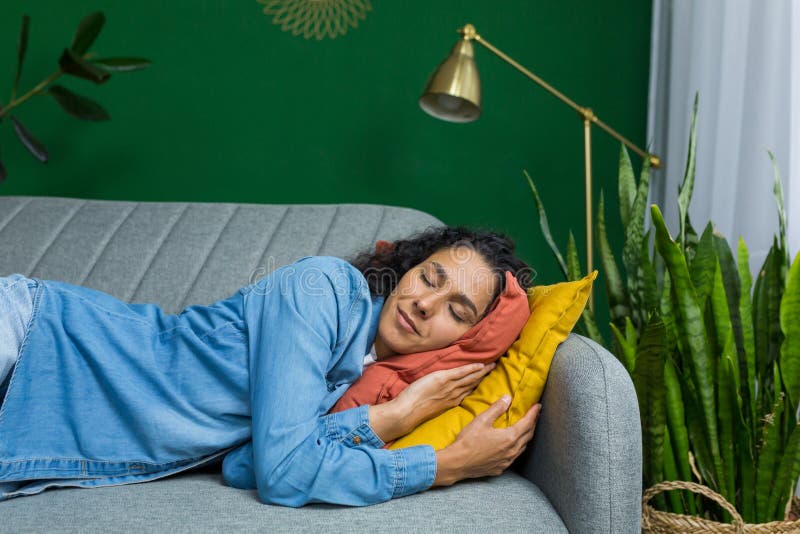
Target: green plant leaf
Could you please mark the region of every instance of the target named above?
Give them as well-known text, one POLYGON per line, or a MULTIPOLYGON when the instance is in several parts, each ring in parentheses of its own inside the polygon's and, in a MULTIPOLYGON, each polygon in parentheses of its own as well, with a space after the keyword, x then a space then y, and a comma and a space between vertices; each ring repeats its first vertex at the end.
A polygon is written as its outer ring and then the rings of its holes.
POLYGON ((753 312, 754 338, 756 365, 759 383, 764 384, 769 377, 766 371, 769 365, 769 327, 767 303, 766 277, 768 268, 774 263, 773 258, 776 248, 773 246, 769 251, 762 266, 757 275, 753 295, 753 312))
POLYGON ((47 151, 43 145, 22 125, 16 117, 11 116, 11 118, 16 135, 23 145, 35 158, 44 163, 48 161, 49 156, 47 151))
POLYGON ((618 189, 621 221, 624 228, 628 226, 630 220, 631 212, 636 195, 636 186, 634 174, 629 154, 624 144, 620 144, 620 150, 618 180, 618 189))
MULTIPOLYGON (((717 419, 712 356, 708 344, 708 337, 696 294, 692 285, 685 257, 681 252, 678 244, 674 242, 669 234, 658 206, 652 204, 651 215, 656 232, 656 244, 659 252, 662 256, 669 271, 674 295, 677 303, 675 320, 683 348, 688 350, 691 364, 691 379, 695 386, 700 400, 701 411, 704 427, 703 431, 708 442, 717 483, 724 484, 718 438, 717 419)), ((723 489, 722 485, 712 489, 723 489)))
POLYGON ((102 12, 98 11, 86 15, 80 22, 70 47, 77 55, 82 56, 85 54, 94 42, 101 31, 105 22, 105 17, 102 12))
POLYGON ((649 176, 650 172, 649 163, 649 159, 645 159, 643 165, 637 190, 635 199, 631 208, 629 222, 625 228, 625 242, 623 246, 623 259, 628 275, 635 273, 635 267, 637 264, 640 251, 642 237, 644 233, 644 223, 649 192, 649 176))
MULTIPOLYGON (((671 441, 670 434, 665 429, 663 443, 663 472, 664 480, 674 481, 680 478, 678 473, 671 441)), ((671 509, 667 510, 676 513, 686 513, 685 507, 682 501, 680 493, 676 491, 670 491, 668 494, 671 509)))
POLYGON ((786 247, 786 217, 784 205, 784 201, 782 183, 777 163, 772 151, 767 151, 772 163, 774 172, 774 179, 773 192, 777 207, 779 223, 779 238, 780 248, 785 251, 786 247))
POLYGON ((574 236, 571 231, 569 233, 566 251, 567 263, 567 280, 572 281, 578 280, 582 277, 581 268, 574 236))
POLYGON ((721 272, 717 258, 715 257, 714 282, 710 302, 713 321, 711 327, 707 327, 707 331, 712 335, 710 341, 716 344, 715 353, 722 354, 727 338, 733 335, 729 313, 728 300, 721 272))
POLYGON ((734 434, 735 414, 739 411, 735 399, 732 395, 736 390, 735 385, 734 370, 732 366, 735 350, 732 331, 729 331, 724 343, 724 347, 717 368, 717 395, 719 439, 723 468, 723 495, 730 503, 736 503, 735 469, 736 463, 734 445, 734 434))
POLYGON ((780 324, 784 337, 780 350, 780 369, 789 399, 790 406, 796 407, 800 401, 800 253, 797 254, 790 268, 785 291, 782 297, 780 305, 780 324))
POLYGON ((780 325, 779 307, 784 287, 784 282, 781 278, 781 257, 783 253, 778 247, 777 238, 773 238, 773 243, 766 257, 755 284, 753 315, 756 365, 756 371, 758 375, 760 395, 759 404, 764 409, 768 409, 773 399, 765 396, 773 391, 773 380, 776 370, 772 368, 779 356, 783 336, 780 325))
POLYGON ((82 120, 96 121, 109 120, 110 116, 99 104, 85 97, 76 94, 62 86, 58 85, 53 85, 48 89, 48 93, 52 95, 61 107, 68 113, 82 120))
POLYGON ((538 192, 532 180, 526 170, 522 170, 528 182, 533 194, 539 218, 540 227, 544 237, 555 257, 561 269, 565 279, 568 279, 568 273, 567 266, 562 256, 551 235, 545 209, 538 192))
POLYGON ((793 494, 794 486, 800 475, 800 430, 797 425, 792 428, 783 456, 782 455, 775 482, 770 493, 766 509, 768 514, 767 519, 783 520, 784 507, 786 502, 790 499, 793 494))
MULTIPOLYGON (((743 289, 739 271, 738 260, 734 259, 731 249, 726 239, 722 235, 716 234, 713 237, 714 246, 719 263, 719 267, 722 280, 722 287, 726 295, 727 311, 727 319, 726 326, 732 329, 735 349, 735 356, 734 360, 737 364, 737 371, 741 379, 742 387, 741 395, 745 404, 750 406, 752 400, 750 385, 754 385, 756 379, 753 366, 748 363, 748 359, 745 339, 744 326, 741 311, 742 293, 743 289)), ((749 326, 752 330, 752 321, 749 326)), ((749 266, 748 268, 748 281, 749 279, 749 266)), ((746 290, 749 291, 749 284, 746 290)))
MULTIPOLYGON (((680 480, 693 481, 689 459, 689 442, 680 383, 675 365, 671 358, 666 358, 664 373, 666 395, 665 396, 666 405, 665 409, 668 429, 678 474, 680 480)), ((692 495, 688 492, 683 492, 685 501, 690 514, 694 515, 696 511, 692 495)))
POLYGON ((668 271, 664 271, 663 284, 659 305, 659 309, 666 328, 667 341, 671 351, 675 350, 678 344, 677 331, 673 309, 671 302, 671 282, 668 271))
MULTIPOLYGON (((738 490, 736 494, 736 499, 731 502, 748 522, 755 522, 754 512, 755 508, 755 473, 752 434, 748 425, 744 420, 742 412, 743 407, 740 392, 743 385, 737 383, 736 367, 731 356, 720 360, 721 365, 726 366, 731 380, 726 380, 729 391, 731 420, 733 424, 733 442, 738 470, 738 490)), ((728 354, 732 354, 732 347, 729 346, 728 354)), ((721 407, 720 412, 725 409, 721 407)))
POLYGON ((689 216, 687 212, 686 219, 685 247, 684 248, 687 260, 690 262, 694 257, 696 249, 699 243, 699 238, 691 223, 689 216))
POLYGON ((650 167, 649 161, 647 157, 643 164, 635 200, 631 209, 629 224, 625 227, 625 240, 622 255, 626 273, 628 299, 632 313, 637 324, 642 325, 646 322, 647 318, 642 312, 642 304, 639 300, 639 288, 637 287, 640 252, 644 231, 644 223, 648 200, 650 167))
POLYGON ((604 195, 601 189, 595 230, 599 256, 604 275, 610 315, 611 320, 614 324, 621 325, 623 318, 630 314, 626 295, 620 272, 608 241, 606 231, 604 209, 604 195))
POLYGON ((638 332, 636 328, 629 317, 625 317, 625 337, 628 343, 635 347, 637 347, 639 343, 639 339, 638 332))
POLYGON ((12 101, 16 96, 17 92, 23 65, 27 49, 29 34, 30 17, 26 14, 23 14, 21 27, 18 42, 17 66, 12 91, 12 101))
POLYGON ((768 357, 770 363, 776 362, 779 357, 783 336, 780 326, 780 312, 779 308, 785 286, 785 279, 783 275, 783 259, 784 251, 779 248, 777 240, 774 239, 772 248, 776 250, 772 256, 772 260, 771 265, 767 268, 765 277, 767 297, 767 316, 769 327, 768 357))
POLYGON ((757 462, 755 500, 756 498, 756 521, 762 523, 771 520, 771 512, 768 507, 771 488, 777 474, 776 470, 781 454, 782 445, 780 437, 780 419, 784 405, 784 396, 781 392, 773 406, 770 414, 765 418, 761 444, 759 448, 757 462))
POLYGON ((641 295, 640 299, 641 305, 642 317, 647 317, 649 313, 658 308, 659 296, 657 287, 656 274, 654 266, 650 259, 649 249, 650 235, 649 229, 642 240, 640 256, 637 286, 641 295))
POLYGON ((702 405, 689 376, 684 376, 689 373, 683 373, 679 375, 682 388, 682 397, 684 402, 687 428, 691 449, 700 479, 699 483, 704 484, 719 492, 720 487, 715 470, 715 461, 712 455, 709 444, 709 437, 703 417, 702 405))
POLYGON ((139 70, 143 69, 151 65, 151 61, 149 59, 136 57, 119 57, 115 58, 104 58, 92 59, 91 62, 102 67, 106 70, 116 72, 125 72, 139 70))
POLYGON ((715 272, 717 265, 717 260, 712 240, 713 229, 712 225, 709 221, 697 245, 695 255, 690 264, 690 273, 692 283, 697 293, 699 308, 704 309, 707 300, 713 290, 715 272))
POLYGON ((586 334, 593 340, 604 347, 608 346, 599 329, 596 323, 593 313, 587 305, 583 311, 581 316, 582 324, 585 329, 586 334))
POLYGON ((59 61, 60 68, 64 73, 91 81, 97 84, 101 84, 108 80, 110 75, 107 71, 82 58, 71 49, 64 49, 59 61))
POLYGON ((727 368, 729 378, 725 381, 728 386, 730 402, 731 421, 733 425, 733 442, 736 465, 734 471, 738 470, 739 486, 735 488, 735 499, 730 501, 742 515, 748 517, 748 522, 755 522, 755 468, 753 458, 753 440, 750 427, 744 420, 742 409, 747 409, 742 404, 742 399, 740 392, 743 385, 738 382, 737 368, 733 361, 733 338, 729 336, 722 354, 729 354, 720 360, 720 365, 727 368))
POLYGON ((635 368, 636 354, 636 345, 629 343, 628 339, 621 333, 614 323, 610 323, 611 330, 619 346, 620 351, 615 351, 615 354, 626 369, 629 374, 633 374, 635 368))
POLYGON ((640 337, 636 352, 633 380, 639 401, 642 421, 644 459, 645 465, 645 483, 650 486, 663 480, 663 446, 665 423, 665 391, 664 372, 666 353, 666 347, 664 343, 664 325, 657 313, 652 315, 640 337))
POLYGON ((746 380, 742 380, 742 387, 748 387, 748 395, 741 394, 744 398, 748 398, 751 400, 744 405, 750 408, 744 412, 751 432, 756 418, 756 398, 755 385, 756 381, 755 356, 752 303, 751 299, 752 281, 749 263, 749 254, 744 239, 740 237, 737 248, 737 266, 741 285, 739 307, 739 311, 742 327, 742 336, 745 356, 746 380))
POLYGON ((696 124, 699 93, 695 93, 689 139, 689 143, 686 166, 682 184, 679 189, 678 201, 679 209, 679 221, 680 225, 679 244, 682 251, 686 244, 686 227, 688 212, 693 190, 695 174, 696 154, 696 124))

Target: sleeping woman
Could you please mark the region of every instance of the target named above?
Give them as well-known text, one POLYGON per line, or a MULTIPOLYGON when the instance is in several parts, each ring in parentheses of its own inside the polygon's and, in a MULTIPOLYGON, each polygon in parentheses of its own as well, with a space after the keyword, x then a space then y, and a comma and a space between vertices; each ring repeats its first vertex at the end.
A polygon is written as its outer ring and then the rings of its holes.
POLYGON ((261 502, 296 507, 319 502, 358 506, 382 502, 471 478, 498 475, 513 463, 533 436, 538 405, 509 428, 493 428, 493 423, 509 406, 500 398, 462 430, 453 444, 436 452, 430 444, 389 450, 380 447, 461 402, 493 367, 473 364, 431 373, 413 383, 391 401, 328 413, 370 362, 449 346, 482 319, 505 287, 504 272, 511 271, 523 289, 530 286, 529 267, 514 255, 514 242, 501 234, 458 227, 432 227, 382 249, 360 253, 351 262, 331 256, 308 256, 280 268, 214 304, 189 306, 174 316, 154 304, 129 304, 101 291, 57 281, 29 278, 15 273, 0 280, 0 501, 57 487, 90 488, 150 481, 221 460, 223 480, 230 486, 256 490, 261 502))

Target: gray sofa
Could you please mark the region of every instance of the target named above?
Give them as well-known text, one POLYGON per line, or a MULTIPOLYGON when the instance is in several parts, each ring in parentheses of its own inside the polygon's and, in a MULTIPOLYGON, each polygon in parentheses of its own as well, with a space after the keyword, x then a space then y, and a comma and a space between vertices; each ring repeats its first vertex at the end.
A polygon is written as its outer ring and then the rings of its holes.
MULTIPOLYGON (((641 448, 639 415, 634 388, 624 369, 610 353, 586 338, 573 334, 558 348, 543 398, 543 409, 534 440, 514 465, 501 476, 469 480, 368 507, 314 504, 298 509, 261 504, 256 493, 224 486, 217 463, 146 483, 92 489, 64 488, 0 502, 0 532, 216 531, 451 532, 634 532, 640 530, 641 448)), ((307 205, 105 201, 47 197, 0 196, 0 276, 16 273, 78 284, 104 291, 128 302, 154 302, 173 314, 191 304, 206 304, 228 296, 250 281, 302 256, 318 254, 346 257, 379 239, 394 239, 442 222, 427 214, 410 208, 363 204, 307 205)))

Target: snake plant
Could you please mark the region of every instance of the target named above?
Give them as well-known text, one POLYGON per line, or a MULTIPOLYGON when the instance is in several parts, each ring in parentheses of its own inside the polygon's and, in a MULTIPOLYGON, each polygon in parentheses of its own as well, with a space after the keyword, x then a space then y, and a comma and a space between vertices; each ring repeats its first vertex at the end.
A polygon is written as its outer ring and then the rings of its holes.
MULTIPOLYGON (((678 197, 680 227, 673 238, 657 205, 650 206, 652 230, 645 227, 650 172, 646 159, 637 182, 625 146, 620 151, 618 190, 622 227, 626 229, 622 250, 614 252, 607 239, 603 195, 599 197, 595 242, 606 287, 612 339, 604 339, 590 310, 585 311, 580 324, 583 333, 610 349, 631 374, 638 395, 642 422, 645 487, 667 479, 700 482, 721 494, 735 506, 746 522, 759 523, 783 519, 800 474, 800 431, 797 417, 800 389, 800 254, 791 263, 786 244, 786 220, 780 176, 773 155, 774 189, 779 219, 778 233, 754 281, 750 271, 747 245, 740 237, 734 250, 709 222, 699 235, 691 224, 688 211, 695 179, 697 95, 692 114, 687 161, 678 197)), ((684 491, 657 496, 654 504, 662 510, 726 520, 726 513, 716 504, 684 491)), ((576 246, 571 235, 565 256, 561 254, 550 233, 544 206, 532 179, 525 173, 534 196, 542 232, 568 281, 581 276, 576 246)))

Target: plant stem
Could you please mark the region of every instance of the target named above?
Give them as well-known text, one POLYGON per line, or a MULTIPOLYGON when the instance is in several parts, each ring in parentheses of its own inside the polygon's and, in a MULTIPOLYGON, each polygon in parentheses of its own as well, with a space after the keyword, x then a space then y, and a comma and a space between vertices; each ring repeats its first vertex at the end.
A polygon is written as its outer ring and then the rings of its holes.
POLYGON ((33 96, 40 93, 51 83, 63 74, 61 70, 55 72, 35 86, 29 91, 17 99, 12 99, 7 106, 3 107, 0 106, 0 120, 7 114, 7 112, 23 103, 33 96))

